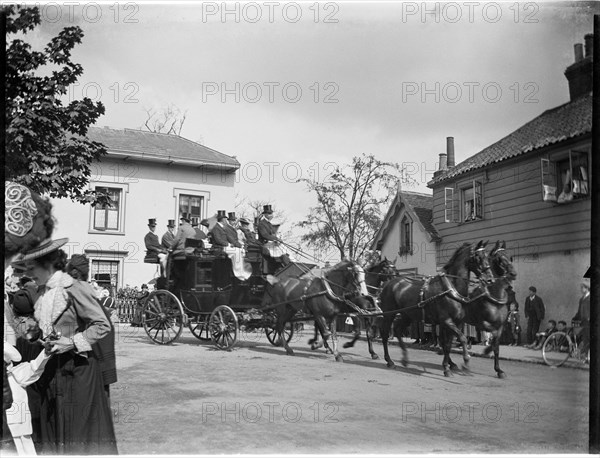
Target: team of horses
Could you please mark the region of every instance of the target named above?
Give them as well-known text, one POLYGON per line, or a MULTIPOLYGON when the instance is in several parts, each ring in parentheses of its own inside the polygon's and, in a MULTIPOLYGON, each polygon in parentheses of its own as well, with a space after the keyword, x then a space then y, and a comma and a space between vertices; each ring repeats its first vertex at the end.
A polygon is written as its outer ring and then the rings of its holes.
MULTIPOLYGON (((514 294, 510 284, 516 277, 516 272, 506 252, 506 244, 499 242, 487 253, 487 243, 481 241, 475 245, 466 242, 454 252, 440 273, 432 277, 400 275, 391 261, 385 259, 365 270, 355 261, 341 261, 322 276, 308 275, 275 282, 266 298, 265 306, 271 305, 276 314, 276 332, 283 336, 285 328, 298 313, 313 317, 315 322, 315 337, 308 342, 313 350, 322 346, 334 355, 336 361, 344 361, 338 349, 335 322, 338 315, 343 314, 352 317, 354 328, 353 340, 344 344, 344 348, 352 347, 359 337, 361 320, 366 324, 369 353, 373 359, 379 359, 372 346, 372 341, 376 334, 380 334, 387 366, 392 368, 396 365, 389 354, 388 341, 392 332, 397 336, 402 353, 401 365, 408 366, 408 352, 402 337, 404 330, 413 322, 423 321, 439 325, 439 342, 443 352, 442 368, 445 376, 449 376, 459 368, 449 357, 455 335, 462 346, 463 371, 468 371, 470 356, 467 349, 467 341, 461 329, 464 323, 474 325, 477 329, 491 332, 492 338, 484 353, 494 353, 494 369, 498 377, 506 377, 499 365, 499 341, 508 312, 509 297, 514 294)), ((294 354, 286 339, 280 339, 288 355, 294 354)))

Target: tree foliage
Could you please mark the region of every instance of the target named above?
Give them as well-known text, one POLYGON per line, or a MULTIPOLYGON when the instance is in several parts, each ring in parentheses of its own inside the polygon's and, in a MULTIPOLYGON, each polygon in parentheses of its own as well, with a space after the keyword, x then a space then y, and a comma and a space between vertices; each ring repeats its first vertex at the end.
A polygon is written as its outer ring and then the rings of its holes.
POLYGON ((318 205, 310 209, 310 214, 298 225, 308 231, 301 237, 304 242, 316 249, 326 251, 336 248, 341 259, 357 259, 364 255, 372 243, 376 234, 382 223, 382 211, 387 211, 387 206, 397 191, 400 180, 405 181, 403 171, 398 164, 378 160, 371 154, 353 158, 352 164, 337 168, 326 181, 320 182, 309 179, 304 179, 309 191, 316 193, 318 205))
POLYGON ((27 33, 41 24, 39 7, 27 8, 15 6, 5 6, 7 37, 6 93, 5 102, 6 125, 5 138, 6 151, 5 174, 6 178, 26 185, 37 192, 54 197, 67 197, 82 203, 106 202, 105 198, 88 189, 91 163, 99 160, 107 152, 103 144, 86 139, 88 129, 105 111, 103 104, 87 98, 70 101, 64 106, 61 97, 66 95, 70 85, 76 82, 83 71, 82 66, 71 61, 71 53, 76 44, 80 44, 84 33, 80 27, 66 27, 46 45, 43 51, 35 51, 24 39, 27 33))

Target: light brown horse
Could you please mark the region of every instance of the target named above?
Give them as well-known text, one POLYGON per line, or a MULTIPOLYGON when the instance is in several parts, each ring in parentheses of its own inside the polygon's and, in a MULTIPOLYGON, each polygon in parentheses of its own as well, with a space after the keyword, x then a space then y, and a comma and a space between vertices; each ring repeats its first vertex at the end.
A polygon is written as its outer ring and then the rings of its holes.
MULTIPOLYGON (((457 335, 462 345, 463 350, 464 368, 468 369, 469 357, 466 339, 460 328, 465 316, 463 305, 468 300, 470 276, 471 271, 478 277, 491 274, 485 247, 487 243, 480 241, 474 248, 469 242, 458 248, 444 267, 443 272, 427 280, 412 279, 407 277, 394 278, 384 285, 380 297, 382 310, 384 314, 380 324, 380 329, 385 357, 388 367, 396 366, 388 353, 388 340, 392 323, 398 314, 394 324, 397 331, 406 329, 414 319, 418 321, 424 319, 430 323, 439 324, 441 332, 440 338, 444 356, 442 364, 445 376, 452 375, 450 368, 450 353, 453 335, 457 335)), ((401 337, 401 332, 396 332, 403 354, 401 363, 405 366, 409 363, 406 346, 401 337)))

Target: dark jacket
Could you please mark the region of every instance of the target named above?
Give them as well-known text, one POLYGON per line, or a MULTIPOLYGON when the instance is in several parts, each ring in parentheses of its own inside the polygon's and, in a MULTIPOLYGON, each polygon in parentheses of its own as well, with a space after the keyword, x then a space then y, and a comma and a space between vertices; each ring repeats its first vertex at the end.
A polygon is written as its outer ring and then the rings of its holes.
POLYGON ((277 232, 274 227, 270 221, 263 217, 260 220, 257 227, 258 231, 259 239, 262 243, 269 241, 277 241, 278 239, 276 233, 277 232))
POLYGON ((163 248, 167 249, 167 250, 171 248, 171 245, 175 237, 175 236, 172 232, 168 230, 162 237, 161 240, 161 244, 163 248))
POLYGON ((541 298, 537 295, 532 299, 528 296, 525 301, 525 311, 524 309, 525 317, 527 318, 531 317, 539 321, 543 321, 545 314, 545 307, 541 298))
POLYGON ((226 247, 229 243, 226 230, 218 223, 212 228, 211 232, 213 241, 213 245, 222 247, 226 247))
POLYGON ((260 244, 257 239, 255 233, 249 229, 241 226, 240 230, 244 233, 246 241, 246 245, 249 246, 253 246, 260 245, 260 244))
POLYGON ((185 222, 181 224, 181 225, 171 245, 171 249, 175 251, 182 252, 185 250, 185 240, 188 238, 195 238, 196 234, 190 223, 185 222))
POLYGON ((577 314, 573 317, 572 321, 581 321, 582 325, 589 326, 590 318, 590 294, 586 294, 588 296, 580 298, 579 302, 579 306, 577 314))
POLYGON ((147 254, 153 254, 157 255, 159 253, 164 253, 165 249, 159 242, 158 236, 152 232, 148 232, 145 237, 144 240, 147 252, 147 254))
POLYGON ((226 232, 228 242, 232 245, 236 247, 242 247, 241 243, 239 241, 237 230, 232 226, 228 224, 227 223, 224 228, 226 232))

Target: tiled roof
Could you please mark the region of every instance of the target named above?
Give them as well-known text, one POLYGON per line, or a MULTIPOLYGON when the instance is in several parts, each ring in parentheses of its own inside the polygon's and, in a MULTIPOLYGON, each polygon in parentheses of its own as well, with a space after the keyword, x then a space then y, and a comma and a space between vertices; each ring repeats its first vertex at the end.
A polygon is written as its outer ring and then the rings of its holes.
POLYGON ((592 126, 592 94, 591 93, 552 109, 548 110, 502 139, 462 162, 436 176, 428 183, 429 187, 437 183, 486 166, 547 146, 591 132, 592 126))
POLYGON ((103 143, 107 148, 109 154, 115 154, 168 163, 180 163, 219 167, 236 170, 240 165, 236 158, 224 154, 200 144, 176 135, 157 133, 133 129, 115 129, 104 127, 90 127, 87 137, 91 140, 103 143))

